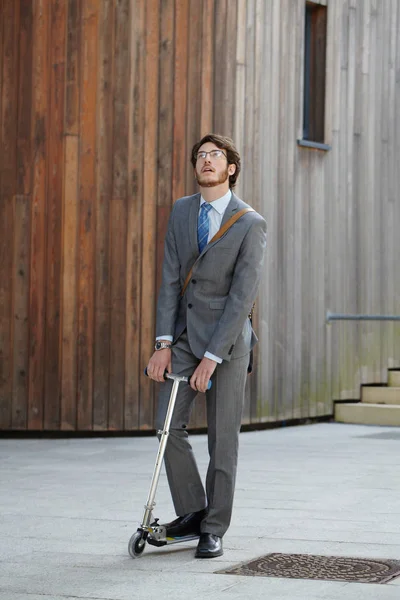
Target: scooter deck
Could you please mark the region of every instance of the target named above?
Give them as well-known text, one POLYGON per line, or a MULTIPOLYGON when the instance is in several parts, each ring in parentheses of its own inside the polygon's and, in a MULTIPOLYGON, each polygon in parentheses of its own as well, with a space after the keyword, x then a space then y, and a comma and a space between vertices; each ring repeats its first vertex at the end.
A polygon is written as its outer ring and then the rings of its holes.
POLYGON ((187 542, 200 539, 198 535, 194 536, 168 537, 162 540, 160 539, 155 539, 148 536, 146 542, 151 545, 158 547, 180 543, 187 542))

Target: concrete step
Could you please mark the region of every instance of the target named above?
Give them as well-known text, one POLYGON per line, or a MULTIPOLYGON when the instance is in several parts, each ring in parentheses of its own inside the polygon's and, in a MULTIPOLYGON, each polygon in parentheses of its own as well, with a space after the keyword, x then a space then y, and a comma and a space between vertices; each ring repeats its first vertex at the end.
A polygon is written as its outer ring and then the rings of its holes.
POLYGON ((400 405, 400 387, 372 386, 363 386, 361 389, 361 401, 366 403, 377 404, 389 404, 400 405))
POLYGON ((335 404, 335 419, 337 422, 357 424, 371 425, 396 426, 400 427, 400 405, 391 405, 373 404, 358 402, 360 403, 339 403, 335 404))
POLYGON ((395 387, 399 387, 400 389, 400 370, 395 370, 397 371, 389 371, 388 374, 388 386, 395 387))

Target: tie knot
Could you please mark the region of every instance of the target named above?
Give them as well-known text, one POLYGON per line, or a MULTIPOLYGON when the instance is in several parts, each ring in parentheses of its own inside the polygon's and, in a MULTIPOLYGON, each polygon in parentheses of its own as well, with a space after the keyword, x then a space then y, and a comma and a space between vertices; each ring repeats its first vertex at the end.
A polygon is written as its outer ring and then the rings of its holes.
POLYGON ((202 205, 202 209, 207 213, 212 209, 212 207, 210 203, 206 202, 205 201, 202 205))

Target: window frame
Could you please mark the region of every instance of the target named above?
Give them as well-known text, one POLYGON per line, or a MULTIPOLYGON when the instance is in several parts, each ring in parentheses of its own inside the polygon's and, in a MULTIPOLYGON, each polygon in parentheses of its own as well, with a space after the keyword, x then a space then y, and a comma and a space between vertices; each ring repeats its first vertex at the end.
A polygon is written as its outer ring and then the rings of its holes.
POLYGON ((315 148, 322 150, 328 150, 332 148, 326 142, 326 113, 327 85, 328 81, 327 72, 328 38, 328 10, 326 1, 314 1, 306 0, 304 14, 305 21, 304 26, 304 64, 302 76, 303 80, 303 106, 302 137, 298 142, 299 146, 315 148))

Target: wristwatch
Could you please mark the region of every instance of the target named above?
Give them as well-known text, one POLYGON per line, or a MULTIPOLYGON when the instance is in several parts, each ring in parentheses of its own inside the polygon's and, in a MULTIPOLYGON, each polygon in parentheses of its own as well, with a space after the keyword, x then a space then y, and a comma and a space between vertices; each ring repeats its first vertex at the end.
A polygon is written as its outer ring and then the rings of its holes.
POLYGON ((155 350, 157 351, 163 349, 169 349, 173 346, 172 345, 170 342, 156 341, 155 346, 155 350))

